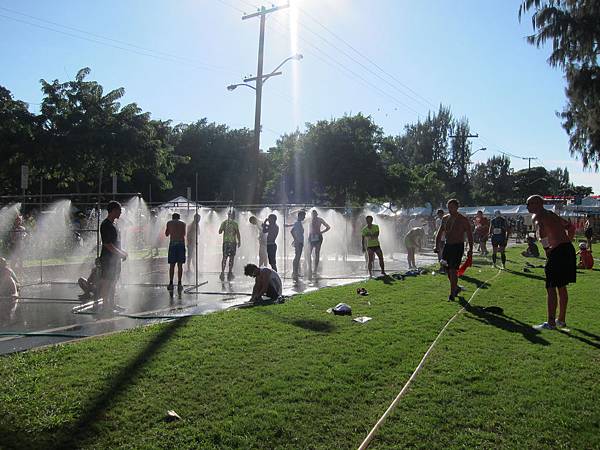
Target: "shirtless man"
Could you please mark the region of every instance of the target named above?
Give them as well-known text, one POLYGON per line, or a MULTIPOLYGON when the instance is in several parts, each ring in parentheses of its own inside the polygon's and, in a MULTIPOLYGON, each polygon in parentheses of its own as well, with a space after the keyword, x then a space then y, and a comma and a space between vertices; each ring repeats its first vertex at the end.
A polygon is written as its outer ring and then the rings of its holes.
POLYGON ((467 256, 472 256, 473 248, 473 236, 469 220, 463 215, 458 212, 459 204, 457 199, 452 199, 447 202, 447 206, 449 213, 443 217, 441 225, 436 234, 436 246, 434 251, 438 252, 442 236, 445 236, 446 240, 442 255, 442 261, 445 261, 447 265, 447 273, 450 283, 450 290, 449 301, 453 301, 459 292, 457 271, 460 265, 464 251, 464 235, 467 234, 469 248, 467 256))
POLYGON ((416 227, 409 230, 404 239, 404 243, 407 251, 408 269, 415 269, 416 267, 415 255, 417 248, 420 252, 425 238, 425 230, 421 227, 416 227))
POLYGON ((266 243, 267 250, 268 260, 271 267, 277 273, 276 257, 277 247, 276 240, 278 236, 279 231, 279 227, 276 222, 277 222, 277 218, 275 214, 270 214, 267 219, 268 226, 267 229, 267 245, 266 243))
POLYGON ((247 264, 244 269, 244 272, 246 276, 254 277, 256 280, 250 300, 251 303, 260 301, 264 294, 272 300, 275 300, 282 295, 282 284, 279 275, 272 269, 265 267, 260 268, 253 264, 247 264))
POLYGON ((197 270, 196 265, 195 257, 198 245, 197 238, 200 234, 199 229, 199 225, 201 216, 198 213, 194 214, 194 219, 187 227, 186 235, 188 256, 187 259, 188 262, 187 267, 187 271, 190 272, 192 271, 192 263, 197 270))
POLYGON ((331 228, 322 218, 318 217, 318 213, 316 210, 312 210, 312 218, 309 227, 309 256, 308 261, 309 277, 311 279, 313 272, 316 276, 320 258, 320 251, 323 240, 323 234, 331 229, 331 228), (312 269, 312 255, 313 249, 315 254, 314 269, 314 273, 312 269), (323 225, 324 229, 321 228, 323 225))
POLYGON ((533 214, 532 221, 536 225, 542 245, 546 253, 547 261, 545 268, 547 296, 547 321, 533 328, 540 330, 545 329, 554 329, 558 327, 566 327, 566 314, 568 299, 567 284, 576 282, 576 257, 575 250, 571 242, 575 232, 575 227, 566 220, 545 209, 543 198, 537 194, 527 198, 527 210, 533 214), (557 302, 559 306, 559 315, 556 319, 557 302))
POLYGON ((255 227, 257 231, 257 238, 259 246, 259 267, 268 266, 267 241, 268 228, 265 221, 264 223, 260 224, 258 220, 254 215, 249 218, 249 223, 255 227))
POLYGON ((186 231, 186 226, 185 222, 181 221, 179 213, 172 213, 172 220, 168 221, 166 226, 165 235, 166 237, 170 237, 170 242, 168 251, 169 275, 169 284, 166 289, 169 291, 173 291, 173 282, 175 265, 177 265, 178 271, 178 290, 179 294, 183 290, 182 281, 183 265, 186 260, 186 247, 185 243, 186 231))

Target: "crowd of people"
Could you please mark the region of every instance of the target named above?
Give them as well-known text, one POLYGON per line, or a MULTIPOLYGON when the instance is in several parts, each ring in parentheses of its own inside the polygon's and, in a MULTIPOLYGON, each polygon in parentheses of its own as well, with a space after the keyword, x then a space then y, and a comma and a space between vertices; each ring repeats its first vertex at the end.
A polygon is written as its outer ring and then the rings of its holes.
MULTIPOLYGON (((468 245, 467 260, 477 251, 481 256, 488 256, 488 242, 491 242, 491 261, 494 267, 506 268, 506 248, 515 223, 521 223, 504 217, 496 210, 491 220, 480 211, 471 219, 460 213, 458 200, 453 199, 447 202, 447 213, 440 208, 435 216, 425 222, 413 217, 405 225, 402 241, 406 250, 409 270, 417 268, 415 255, 430 243, 440 262, 440 271, 447 274, 450 287, 448 299, 453 301, 459 294, 458 273, 465 251, 465 239, 468 245)), ((593 231, 589 220, 577 225, 585 231, 586 242, 580 243, 577 255, 571 244, 576 228, 573 223, 543 208, 543 198, 533 195, 526 203, 547 258, 546 272, 548 295, 548 319, 544 327, 551 328, 565 323, 566 305, 568 300, 566 285, 575 281, 574 267, 589 269, 593 266, 592 245, 593 231), (560 306, 558 317, 555 316, 556 305, 560 306), (578 254, 580 259, 579 264, 573 263, 578 254)), ((107 207, 107 215, 100 225, 101 250, 88 278, 80 278, 78 282, 83 291, 81 299, 102 299, 107 310, 123 310, 115 301, 115 288, 121 272, 121 265, 128 257, 115 221, 121 216, 122 208, 118 202, 110 201, 107 207)), ((282 285, 277 266, 277 239, 281 231, 275 214, 270 214, 264 220, 251 215, 248 222, 255 231, 258 248, 258 264, 248 263, 244 268, 245 275, 256 278, 251 300, 256 302, 262 295, 275 299, 282 294, 282 285)), ((309 280, 318 274, 324 235, 333 229, 313 208, 308 219, 306 210, 297 210, 295 222, 284 226, 289 229, 293 250, 292 277, 295 281, 303 276, 300 263, 304 252, 307 265, 306 276, 309 280)), ((169 282, 166 289, 173 293, 176 280, 178 294, 183 290, 183 271, 186 264, 188 272, 195 269, 200 231, 200 215, 196 213, 187 225, 175 211, 166 225, 163 235, 168 241, 169 282)), ((225 220, 219 225, 218 234, 222 236, 220 281, 233 281, 236 253, 242 244, 240 229, 234 209, 230 209, 225 220)), ((373 278, 375 257, 378 261, 381 275, 386 277, 384 255, 380 241, 380 228, 372 216, 367 215, 358 237, 369 275, 373 278)), ((0 258, 0 296, 17 298, 19 283, 17 277, 5 259, 0 258)), ((22 270, 23 260, 19 255, 27 233, 21 216, 17 215, 12 232, 13 268, 22 270)), ((528 248, 521 254, 528 257, 540 257, 535 232, 527 235, 528 248)), ((158 239, 150 239, 149 256, 158 256, 158 239)), ((155 228, 159 225, 157 213, 153 210, 150 216, 150 226, 155 228)))

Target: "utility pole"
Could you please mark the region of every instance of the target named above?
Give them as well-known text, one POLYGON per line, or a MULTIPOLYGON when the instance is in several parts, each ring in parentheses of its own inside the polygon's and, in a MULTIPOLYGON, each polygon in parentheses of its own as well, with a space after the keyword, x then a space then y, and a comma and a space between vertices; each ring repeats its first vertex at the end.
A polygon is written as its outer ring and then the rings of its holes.
POLYGON ((281 6, 274 6, 268 9, 263 6, 255 13, 244 15, 241 20, 244 20, 259 17, 260 21, 259 44, 258 55, 257 76, 255 77, 256 83, 256 102, 255 109, 254 142, 253 163, 251 169, 251 185, 250 194, 254 197, 256 183, 257 171, 255 165, 258 160, 260 149, 261 115, 262 89, 264 80, 263 71, 264 49, 265 23, 267 14, 269 14, 289 7, 289 3, 281 6))
POLYGON ((539 158, 535 157, 524 157, 521 159, 526 160, 528 160, 528 171, 532 170, 531 169, 531 162, 532 160, 536 160, 539 158))

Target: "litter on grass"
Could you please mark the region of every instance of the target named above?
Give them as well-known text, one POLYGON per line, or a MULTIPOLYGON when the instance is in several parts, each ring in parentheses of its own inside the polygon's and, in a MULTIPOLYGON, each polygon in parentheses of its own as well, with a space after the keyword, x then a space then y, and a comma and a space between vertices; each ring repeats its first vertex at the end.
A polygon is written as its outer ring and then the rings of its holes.
POLYGON ((361 316, 353 319, 353 322, 357 322, 358 323, 363 324, 371 320, 372 320, 372 318, 367 316, 361 316))
POLYGON ((352 310, 350 306, 344 303, 340 303, 334 307, 327 310, 328 313, 332 313, 335 315, 350 315, 352 314, 352 310))
POLYGON ((363 287, 359 287, 361 288, 358 288, 356 292, 357 292, 358 295, 365 296, 369 295, 368 291, 363 287))
POLYGON ((166 422, 170 422, 182 420, 180 416, 173 410, 168 410, 166 414, 165 419, 166 422))

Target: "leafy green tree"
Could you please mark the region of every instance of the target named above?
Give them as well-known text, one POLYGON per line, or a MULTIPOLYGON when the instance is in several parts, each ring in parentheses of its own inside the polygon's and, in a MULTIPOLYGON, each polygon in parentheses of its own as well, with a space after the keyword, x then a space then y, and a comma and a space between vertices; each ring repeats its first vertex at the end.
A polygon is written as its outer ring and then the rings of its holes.
POLYGON ((467 118, 462 118, 454 123, 453 136, 451 143, 450 178, 448 186, 448 190, 463 204, 469 204, 471 197, 471 186, 469 182, 469 169, 471 154, 471 144, 469 140, 470 130, 470 126, 467 118))
POLYGON ((41 80, 44 97, 41 108, 41 118, 42 127, 37 140, 38 153, 32 163, 42 171, 47 179, 55 181, 59 188, 79 188, 96 186, 100 175, 108 179, 109 174, 115 174, 127 182, 136 171, 143 170, 155 174, 162 187, 169 187, 168 175, 173 169, 172 147, 168 143, 171 130, 169 122, 150 120, 150 113, 145 113, 134 103, 122 107, 118 101, 125 93, 122 88, 105 93, 102 86, 94 81, 85 81, 91 69, 85 68, 79 71, 73 81, 62 83, 55 79, 52 83, 41 80))
POLYGON ((247 162, 252 149, 253 135, 249 129, 231 129, 222 124, 210 123, 205 118, 191 124, 183 124, 176 127, 176 131, 179 135, 175 149, 175 155, 179 158, 190 162, 187 164, 179 164, 171 177, 173 185, 170 195, 185 195, 187 187, 195 188, 195 175, 198 174, 198 194, 199 200, 214 200, 244 202, 250 174, 247 162))
POLYGON ((548 41, 552 42, 552 52, 548 60, 549 64, 563 68, 565 72, 567 83, 566 93, 567 97, 567 105, 559 115, 563 120, 563 126, 570 136, 570 150, 572 155, 581 157, 584 167, 592 166, 598 171, 600 160, 600 68, 598 57, 600 50, 600 6, 598 0, 524 0, 519 9, 519 18, 532 11, 532 23, 535 33, 526 38, 530 44, 540 47, 548 41))
POLYGON ((0 85, 0 158, 2 162, 2 170, 0 170, 0 183, 5 194, 13 194, 20 191, 20 164, 27 164, 34 149, 35 132, 37 125, 37 121, 34 115, 30 113, 26 103, 14 99, 9 90, 0 85))
POLYGON ((474 204, 481 205, 498 205, 506 203, 512 196, 513 186, 514 182, 513 177, 513 171, 510 166, 511 163, 510 158, 503 156, 495 156, 490 158, 484 163, 477 163, 471 173, 470 179, 472 187, 473 200, 474 204))

